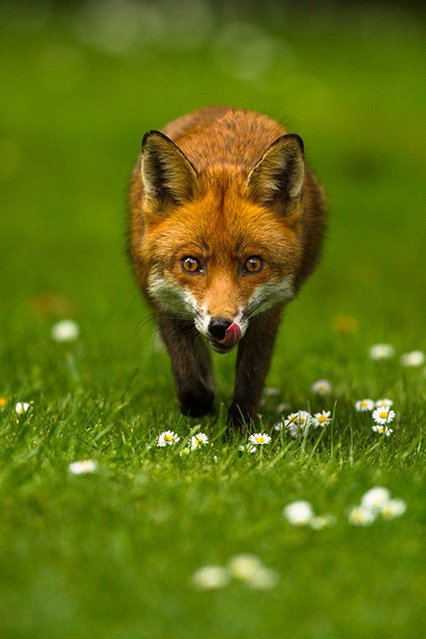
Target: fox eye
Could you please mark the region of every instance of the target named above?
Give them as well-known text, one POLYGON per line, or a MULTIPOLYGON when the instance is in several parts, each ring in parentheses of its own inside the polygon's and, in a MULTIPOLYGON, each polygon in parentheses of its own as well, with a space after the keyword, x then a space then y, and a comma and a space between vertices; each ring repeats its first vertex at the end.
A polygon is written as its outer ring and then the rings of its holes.
POLYGON ((184 272, 191 273, 201 273, 202 271, 201 265, 198 259, 192 256, 186 256, 181 259, 181 267, 184 272))
POLYGON ((263 260, 258 256, 250 256, 245 260, 243 269, 245 273, 256 273, 260 272, 263 268, 264 264, 263 260))

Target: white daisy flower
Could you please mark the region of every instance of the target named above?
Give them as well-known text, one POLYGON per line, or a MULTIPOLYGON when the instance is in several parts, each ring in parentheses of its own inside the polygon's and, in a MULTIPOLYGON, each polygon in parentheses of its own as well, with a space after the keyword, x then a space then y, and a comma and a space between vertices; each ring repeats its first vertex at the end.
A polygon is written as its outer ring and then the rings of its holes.
POLYGON ((362 506, 357 506, 352 508, 348 516, 349 523, 356 526, 369 526, 375 521, 376 517, 376 513, 372 509, 362 506))
POLYGON ((168 430, 159 434, 157 438, 157 447, 163 447, 172 445, 180 441, 180 438, 174 431, 168 430))
POLYGON ((257 448, 257 447, 251 444, 247 443, 248 444, 243 444, 239 446, 239 450, 242 452, 246 452, 252 454, 256 453, 258 449, 257 448))
POLYGON ((381 510, 384 505, 387 504, 391 497, 389 489, 379 486, 378 487, 374 487, 369 490, 362 496, 361 501, 361 505, 362 507, 371 509, 375 511, 381 510))
POLYGON ((378 408, 391 408, 393 404, 393 401, 389 399, 385 398, 384 399, 380 399, 375 402, 375 407, 378 408))
POLYGON ((395 350, 393 346, 389 344, 383 343, 372 345, 369 350, 369 355, 371 359, 376 360, 389 359, 395 356, 395 350))
POLYGON ((371 411, 373 410, 375 406, 375 402, 371 399, 361 399, 363 400, 358 400, 355 404, 355 409, 359 412, 364 412, 371 411))
POLYGON ((313 415, 312 424, 313 422, 314 427, 324 427, 330 424, 332 420, 331 415, 331 411, 327 411, 323 410, 323 411, 317 413, 313 415))
POLYGON ((411 352, 406 353, 401 356, 400 361, 401 365, 407 367, 418 367, 422 366, 425 362, 425 355, 421 350, 416 350, 411 352))
POLYGON ((31 403, 25 402, 17 402, 15 406, 15 411, 18 415, 22 415, 28 412, 31 408, 31 403))
POLYGON ((396 415, 395 411, 388 407, 380 407, 382 408, 377 408, 373 411, 372 415, 373 419, 376 423, 376 424, 383 425, 391 423, 394 419, 396 415))
POLYGON ((327 380, 326 379, 322 379, 314 382, 311 386, 311 391, 316 394, 321 395, 327 395, 331 393, 332 391, 332 387, 331 383, 327 380))
POLYGON ((268 434, 264 433, 255 433, 249 436, 249 443, 255 446, 260 445, 265 445, 270 443, 271 439, 271 438, 268 434))
POLYGON ((406 502, 401 499, 391 499, 385 504, 383 506, 380 511, 383 518, 386 519, 393 519, 400 516, 405 513, 406 509, 406 502))
POLYGON ((300 435, 303 435, 304 431, 312 424, 312 417, 310 413, 306 411, 301 411, 289 414, 284 421, 284 425, 286 429, 293 438, 295 438, 300 435))
POLYGON ((192 451, 201 446, 208 444, 208 436, 204 433, 200 432, 191 437, 191 449, 192 451))
POLYGON ((78 461, 69 463, 68 470, 71 474, 76 475, 95 473, 98 469, 98 464, 95 460, 90 459, 86 460, 78 461))
POLYGON ((216 565, 206 565, 195 572, 192 577, 192 581, 196 587, 205 590, 213 590, 223 588, 228 584, 230 579, 228 570, 224 567, 216 565))
POLYGON ((243 553, 231 557, 228 562, 228 568, 231 575, 237 579, 244 581, 251 579, 257 570, 263 566, 262 562, 256 555, 248 553, 243 553))
POLYGON ((282 513, 284 518, 291 524, 295 526, 305 526, 310 525, 315 516, 311 505, 309 502, 302 500, 290 503, 283 509, 282 513))
POLYGON ((392 435, 394 431, 393 429, 389 427, 384 425, 377 424, 373 426, 372 427, 372 431, 377 433, 382 434, 387 437, 391 436, 392 435))
POLYGON ((62 320, 52 326, 51 331, 51 336, 54 341, 59 342, 68 342, 76 340, 79 336, 80 331, 77 323, 72 320, 62 320))

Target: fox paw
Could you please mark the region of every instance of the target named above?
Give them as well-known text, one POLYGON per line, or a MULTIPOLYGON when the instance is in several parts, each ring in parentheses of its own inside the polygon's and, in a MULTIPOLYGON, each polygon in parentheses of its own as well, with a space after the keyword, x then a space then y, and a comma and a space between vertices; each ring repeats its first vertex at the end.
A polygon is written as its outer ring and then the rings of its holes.
POLYGON ((252 431, 254 422, 253 412, 246 408, 234 402, 230 406, 228 413, 228 425, 241 431, 252 431))
POLYGON ((191 417, 201 417, 207 414, 215 412, 214 394, 209 388, 205 388, 196 392, 190 389, 179 394, 180 406, 181 412, 185 415, 191 417))

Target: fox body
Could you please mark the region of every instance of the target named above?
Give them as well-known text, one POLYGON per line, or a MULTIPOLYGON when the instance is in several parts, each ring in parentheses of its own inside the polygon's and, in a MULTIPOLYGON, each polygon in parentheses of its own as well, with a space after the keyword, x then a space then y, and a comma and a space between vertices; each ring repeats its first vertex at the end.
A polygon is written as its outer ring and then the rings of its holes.
POLYGON ((211 107, 184 116, 167 125, 162 132, 150 131, 144 136, 141 155, 133 174, 130 195, 130 255, 138 283, 154 309, 170 358, 182 412, 193 417, 214 411, 214 390, 209 348, 223 354, 238 346, 234 395, 229 411, 229 421, 235 425, 250 424, 256 417, 283 306, 294 297, 318 261, 325 224, 325 206, 321 188, 304 161, 303 142, 299 136, 287 132, 282 125, 267 116, 245 110, 211 107))

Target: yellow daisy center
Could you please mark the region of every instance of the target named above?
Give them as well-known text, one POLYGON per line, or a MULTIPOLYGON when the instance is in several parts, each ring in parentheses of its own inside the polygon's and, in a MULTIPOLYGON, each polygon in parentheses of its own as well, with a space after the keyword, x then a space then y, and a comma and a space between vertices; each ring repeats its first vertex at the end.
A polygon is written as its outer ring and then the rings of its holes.
POLYGON ((388 412, 386 411, 382 411, 379 413, 379 417, 383 419, 386 419, 388 416, 388 412))
POLYGON ((171 435, 165 435, 164 438, 164 440, 168 442, 173 441, 173 436, 171 435))

